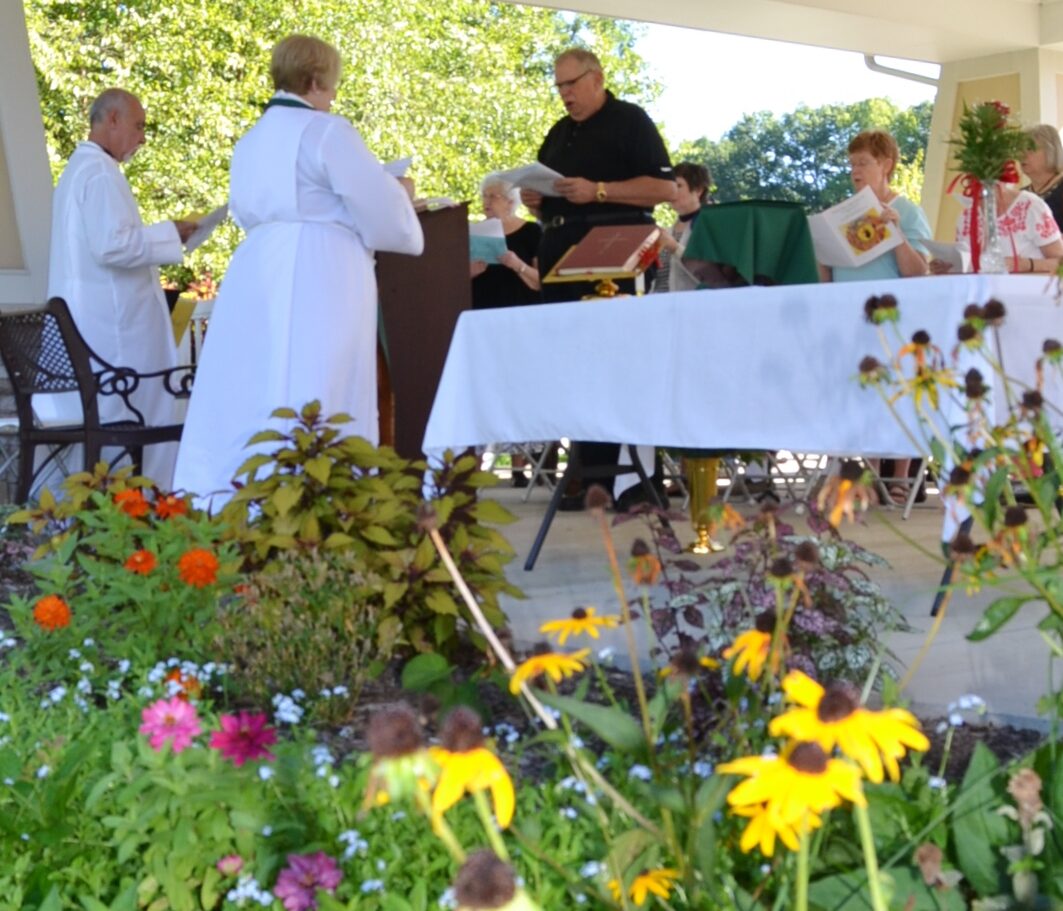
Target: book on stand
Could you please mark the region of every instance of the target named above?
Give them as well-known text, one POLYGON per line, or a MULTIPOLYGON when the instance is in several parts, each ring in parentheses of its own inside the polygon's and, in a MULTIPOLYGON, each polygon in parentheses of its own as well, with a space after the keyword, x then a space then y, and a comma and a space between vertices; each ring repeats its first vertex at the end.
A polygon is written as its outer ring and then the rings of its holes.
POLYGON ((583 239, 570 250, 555 267, 554 271, 558 277, 608 275, 641 272, 645 266, 644 258, 652 253, 660 236, 660 229, 650 224, 634 225, 605 225, 592 228, 583 239))

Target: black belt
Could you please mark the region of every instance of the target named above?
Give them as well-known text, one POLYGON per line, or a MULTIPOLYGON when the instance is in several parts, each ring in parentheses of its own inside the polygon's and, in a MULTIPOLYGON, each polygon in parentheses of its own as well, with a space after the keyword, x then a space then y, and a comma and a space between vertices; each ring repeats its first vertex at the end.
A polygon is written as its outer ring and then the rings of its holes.
POLYGON ((629 215, 615 212, 611 213, 579 214, 573 215, 557 216, 544 220, 541 225, 546 230, 558 228, 568 225, 603 225, 650 224, 654 222, 651 214, 645 213, 629 215))

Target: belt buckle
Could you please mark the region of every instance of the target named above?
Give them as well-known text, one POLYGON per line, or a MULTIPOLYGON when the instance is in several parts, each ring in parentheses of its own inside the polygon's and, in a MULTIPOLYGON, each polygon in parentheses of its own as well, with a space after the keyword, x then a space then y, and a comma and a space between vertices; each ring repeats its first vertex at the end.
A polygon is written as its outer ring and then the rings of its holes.
POLYGON ((565 220, 564 216, 553 216, 548 223, 548 227, 552 228, 556 228, 561 227, 565 224, 565 220))

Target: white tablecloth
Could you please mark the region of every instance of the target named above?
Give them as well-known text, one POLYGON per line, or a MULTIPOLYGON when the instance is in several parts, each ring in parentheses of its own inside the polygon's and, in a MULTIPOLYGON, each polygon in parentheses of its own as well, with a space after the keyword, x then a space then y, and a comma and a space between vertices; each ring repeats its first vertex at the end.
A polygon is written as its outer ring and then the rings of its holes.
POLYGON ((1007 372, 1029 381, 1044 338, 1063 339, 1063 308, 1055 302, 1056 285, 1043 277, 965 275, 888 281, 715 290, 467 312, 457 324, 424 439, 425 453, 492 443, 567 438, 679 447, 806 451, 832 454, 913 455, 914 449, 875 391, 862 389, 856 380, 858 362, 867 354, 886 360, 876 329, 864 320, 863 305, 871 294, 893 293, 899 301, 903 339, 923 328, 946 353, 952 352, 964 306, 997 297, 1009 308, 1001 338, 1007 372))

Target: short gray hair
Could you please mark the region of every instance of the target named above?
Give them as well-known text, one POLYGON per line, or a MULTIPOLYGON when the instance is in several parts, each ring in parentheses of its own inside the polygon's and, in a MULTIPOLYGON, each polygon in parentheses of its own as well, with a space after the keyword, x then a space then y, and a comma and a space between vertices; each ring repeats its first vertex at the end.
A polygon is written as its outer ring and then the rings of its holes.
POLYGON ((515 206, 519 205, 521 201, 519 187, 495 175, 488 175, 483 181, 481 185, 481 194, 485 193, 489 188, 498 187, 503 194, 508 197, 515 206))
POLYGON ((117 88, 111 88, 104 91, 91 103, 89 114, 89 121, 92 126, 102 123, 112 111, 124 112, 131 102, 138 100, 135 95, 123 89, 117 88))
POLYGON ((573 60, 578 64, 585 66, 588 71, 604 72, 600 60, 596 54, 589 50, 577 47, 568 49, 559 54, 555 60, 555 67, 563 61, 569 59, 573 60))
POLYGON ((1049 169, 1055 173, 1063 172, 1063 146, 1058 129, 1052 125, 1040 124, 1027 129, 1025 133, 1036 142, 1038 147, 1044 151, 1046 164, 1049 169))

